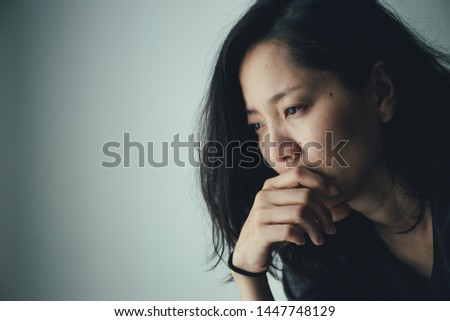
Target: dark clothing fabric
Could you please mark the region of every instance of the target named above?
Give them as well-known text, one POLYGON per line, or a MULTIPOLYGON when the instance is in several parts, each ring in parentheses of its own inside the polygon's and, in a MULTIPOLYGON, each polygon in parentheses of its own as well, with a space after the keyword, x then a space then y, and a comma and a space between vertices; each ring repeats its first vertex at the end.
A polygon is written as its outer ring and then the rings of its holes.
POLYGON ((328 236, 324 235, 326 240, 324 245, 316 246, 310 242, 302 246, 290 245, 281 251, 280 255, 283 262, 283 284, 286 295, 289 300, 450 300, 450 198, 448 192, 440 192, 431 203, 431 210, 433 229, 433 268, 430 280, 426 279, 395 257, 382 241, 371 222, 360 213, 352 212, 346 219, 336 223, 338 232, 334 235, 328 236))

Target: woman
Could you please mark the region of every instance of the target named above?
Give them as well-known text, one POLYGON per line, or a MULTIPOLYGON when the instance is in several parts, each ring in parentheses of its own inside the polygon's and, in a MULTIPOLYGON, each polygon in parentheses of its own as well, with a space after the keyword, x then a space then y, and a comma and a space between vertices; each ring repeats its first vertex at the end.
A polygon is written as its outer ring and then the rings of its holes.
POLYGON ((277 269, 272 259, 278 255, 281 260, 283 285, 288 299, 306 300, 395 300, 450 299, 450 214, 449 207, 450 149, 445 130, 444 110, 450 108, 450 86, 449 57, 427 44, 401 23, 397 17, 374 0, 265 0, 256 2, 235 25, 222 45, 213 74, 201 120, 203 140, 215 143, 215 148, 202 149, 201 181, 203 194, 212 218, 215 254, 220 259, 227 259, 243 300, 273 300, 265 272, 277 269))

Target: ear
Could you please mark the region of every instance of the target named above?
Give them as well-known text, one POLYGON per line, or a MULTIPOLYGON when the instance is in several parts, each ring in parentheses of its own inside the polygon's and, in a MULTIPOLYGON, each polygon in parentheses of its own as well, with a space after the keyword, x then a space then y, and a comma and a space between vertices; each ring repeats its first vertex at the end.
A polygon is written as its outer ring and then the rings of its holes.
POLYGON ((374 93, 376 96, 378 118, 381 123, 388 123, 393 118, 397 101, 394 91, 394 87, 391 79, 388 74, 386 67, 383 62, 379 61, 374 64, 372 71, 371 78, 371 82, 373 86, 374 93))

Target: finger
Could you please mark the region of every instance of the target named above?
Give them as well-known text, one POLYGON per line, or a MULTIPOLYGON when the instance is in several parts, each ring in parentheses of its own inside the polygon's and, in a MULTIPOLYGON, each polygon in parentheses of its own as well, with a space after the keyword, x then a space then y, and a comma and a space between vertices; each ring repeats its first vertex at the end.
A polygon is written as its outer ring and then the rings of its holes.
MULTIPOLYGON (((305 207, 305 210, 309 210, 313 215, 325 232, 332 234, 336 231, 331 214, 327 207, 317 198, 311 190, 304 188, 293 188, 289 189, 268 190, 260 193, 266 194, 263 196, 265 202, 278 206, 295 205, 301 205, 305 207)), ((276 210, 272 216, 268 216, 266 219, 270 221, 275 221, 279 219, 278 214, 283 210, 276 210)))
POLYGON ((342 220, 347 217, 350 213, 352 209, 345 203, 341 203, 331 208, 330 209, 330 210, 332 217, 333 222, 336 222, 342 220))
POLYGON ((328 196, 338 196, 338 191, 336 187, 328 183, 324 177, 316 173, 305 167, 299 166, 287 172, 266 180, 263 189, 278 189, 293 188, 301 186, 303 187, 307 187, 328 196))
POLYGON ((263 215, 266 216, 267 224, 266 226, 283 225, 287 224, 299 227, 301 232, 306 232, 309 236, 312 241, 317 245, 323 244, 323 238, 320 225, 315 219, 312 209, 306 205, 290 205, 288 206, 281 206, 277 208, 273 208, 263 211, 263 215))
POLYGON ((275 224, 273 225, 264 225, 262 228, 262 235, 264 235, 265 241, 268 247, 272 247, 273 244, 281 242, 286 242, 293 243, 299 245, 303 245, 305 242, 304 233, 302 229, 298 226, 291 224, 275 224))

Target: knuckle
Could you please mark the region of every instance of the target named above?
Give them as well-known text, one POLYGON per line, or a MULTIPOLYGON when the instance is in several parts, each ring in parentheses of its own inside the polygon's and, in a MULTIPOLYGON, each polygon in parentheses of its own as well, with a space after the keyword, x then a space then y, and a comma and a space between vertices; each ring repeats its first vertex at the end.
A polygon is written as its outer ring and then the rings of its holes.
POLYGON ((270 189, 270 187, 272 184, 273 178, 270 178, 268 179, 264 182, 262 190, 263 188, 263 190, 267 189, 270 189))
POLYGON ((267 192, 263 190, 262 190, 258 192, 255 197, 255 204, 262 203, 264 203, 267 197, 267 192))
POLYGON ((257 224, 261 222, 262 218, 264 215, 264 211, 265 211, 263 207, 253 207, 251 211, 251 218, 254 223, 258 223, 257 224))
POLYGON ((266 215, 267 211, 267 209, 262 207, 260 208, 258 208, 255 212, 255 220, 257 223, 261 223, 265 220, 263 219, 266 215))

